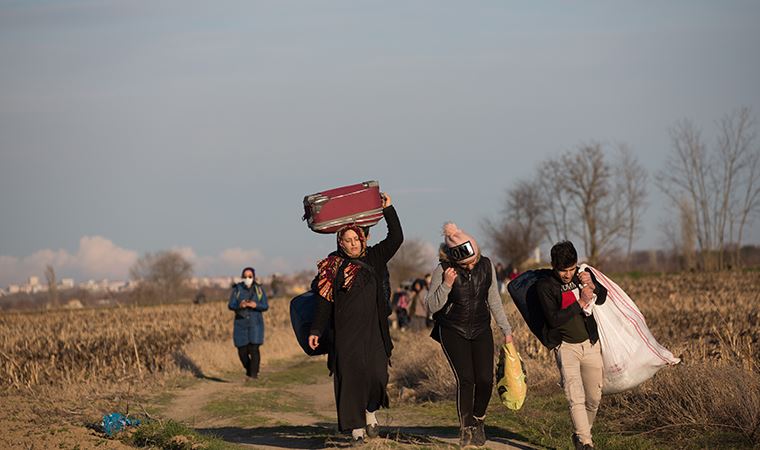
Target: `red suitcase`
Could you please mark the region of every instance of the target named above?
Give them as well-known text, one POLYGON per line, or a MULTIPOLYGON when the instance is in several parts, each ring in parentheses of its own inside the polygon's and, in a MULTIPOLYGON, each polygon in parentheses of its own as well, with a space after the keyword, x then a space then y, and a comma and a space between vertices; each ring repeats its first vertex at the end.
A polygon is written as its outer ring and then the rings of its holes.
POLYGON ((304 197, 304 205, 305 213, 303 217, 311 230, 320 233, 333 233, 346 224, 354 223, 360 226, 373 226, 383 217, 382 208, 382 199, 380 193, 378 181, 368 181, 363 183, 337 188, 321 192, 304 197))

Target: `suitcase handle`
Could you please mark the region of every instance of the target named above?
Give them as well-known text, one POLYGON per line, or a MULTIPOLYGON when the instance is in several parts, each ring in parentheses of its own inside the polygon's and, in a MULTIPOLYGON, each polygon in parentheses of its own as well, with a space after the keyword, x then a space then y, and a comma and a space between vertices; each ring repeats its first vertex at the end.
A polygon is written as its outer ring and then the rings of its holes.
POLYGON ((316 194, 307 197, 304 202, 305 213, 301 220, 306 220, 311 217, 319 213, 323 205, 329 200, 328 197, 324 196, 320 194, 316 194))

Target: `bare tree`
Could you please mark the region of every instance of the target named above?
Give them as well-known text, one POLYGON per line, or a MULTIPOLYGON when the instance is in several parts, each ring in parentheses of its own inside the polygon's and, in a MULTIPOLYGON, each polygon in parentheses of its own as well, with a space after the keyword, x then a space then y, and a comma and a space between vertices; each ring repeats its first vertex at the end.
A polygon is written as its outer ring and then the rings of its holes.
POLYGON ((591 264, 598 264, 604 252, 610 250, 611 245, 624 234, 626 227, 624 206, 618 200, 613 177, 613 170, 605 160, 601 144, 592 143, 580 146, 576 152, 568 152, 560 159, 566 175, 558 180, 564 192, 568 193, 570 203, 578 215, 582 228, 579 233, 583 240, 586 255, 591 264))
MULTIPOLYGON (((743 107, 732 114, 724 117, 719 123, 718 153, 724 172, 724 180, 723 185, 726 190, 721 198, 720 210, 721 214, 720 226, 721 236, 725 236, 725 227, 728 226, 728 241, 733 244, 735 239, 735 252, 733 256, 733 264, 737 266, 741 265, 740 256, 741 243, 745 227, 754 214, 760 211, 760 146, 756 146, 757 133, 755 129, 757 123, 751 116, 749 108, 743 107)), ((725 249, 725 242, 721 240, 720 248, 725 249)))
MULTIPOLYGON (((744 108, 727 115, 718 123, 719 135, 714 151, 711 155, 702 140, 700 131, 692 122, 685 120, 678 123, 671 131, 673 151, 663 170, 659 172, 656 181, 658 186, 677 207, 683 197, 687 199, 694 214, 694 221, 701 265, 707 269, 722 269, 727 266, 726 250, 730 245, 740 249, 745 227, 760 209, 760 148, 754 145, 756 138, 755 123, 748 108, 744 108)), ((740 264, 739 253, 734 253, 735 264, 740 264)))
POLYGON ((513 188, 508 191, 506 205, 503 211, 504 217, 499 223, 486 219, 483 223, 482 227, 491 244, 495 254, 501 259, 519 267, 529 258, 535 248, 539 246, 545 235, 545 205, 540 181, 521 181, 513 188))
POLYGON ((682 199, 678 205, 680 228, 680 238, 679 240, 684 269, 691 270, 696 268, 696 257, 695 253, 696 245, 696 235, 695 216, 691 205, 686 199, 682 199))
POLYGON ((685 196, 675 205, 676 211, 676 218, 670 217, 660 225, 664 236, 662 244, 664 248, 668 248, 671 255, 671 259, 676 265, 672 270, 691 270, 696 268, 696 250, 697 246, 696 235, 695 216, 690 202, 685 196))
POLYGON ((489 219, 485 219, 482 225, 482 229, 489 240, 490 247, 495 255, 501 260, 508 262, 520 269, 530 256, 538 244, 534 245, 522 240, 520 236, 525 229, 519 223, 505 219, 498 223, 496 223, 489 219))
POLYGON ((396 286, 403 281, 420 277, 424 274, 431 271, 435 262, 436 250, 432 245, 419 239, 406 239, 402 245, 388 264, 388 268, 391 284, 391 286, 396 286))
POLYGON ((570 238, 575 233, 577 228, 575 222, 570 219, 571 214, 569 196, 565 190, 561 181, 565 175, 562 162, 557 159, 548 159, 539 166, 535 177, 537 181, 544 210, 542 221, 544 225, 544 231, 549 242, 553 243, 570 238))
POLYGON ((47 265, 45 271, 45 275, 48 287, 48 295, 50 304, 53 308, 59 306, 59 301, 57 285, 57 280, 56 276, 55 271, 52 265, 47 265))
POLYGON ((136 261, 130 269, 130 275, 132 279, 139 282, 141 296, 149 295, 158 297, 159 302, 163 303, 165 298, 170 301, 176 301, 184 290, 185 284, 191 279, 193 272, 192 264, 185 259, 182 255, 174 251, 162 251, 154 254, 147 253, 136 261))
POLYGON ((616 246, 622 241, 627 242, 627 259, 630 259, 633 244, 640 231, 640 219, 645 206, 647 173, 625 145, 620 145, 620 157, 615 166, 611 166, 605 157, 602 145, 598 143, 590 143, 568 152, 558 158, 548 159, 541 163, 531 181, 521 181, 507 192, 507 199, 501 222, 484 221, 483 227, 497 255, 518 265, 524 262, 530 254, 545 239, 553 243, 576 236, 581 238, 587 258, 593 264, 598 264, 600 260, 617 252, 616 246))
POLYGON ((713 248, 713 243, 711 219, 711 207, 714 190, 710 184, 709 169, 710 165, 706 148, 702 140, 700 132, 691 121, 683 120, 676 125, 670 132, 674 151, 668 159, 664 169, 657 173, 656 184, 670 199, 676 208, 685 197, 695 214, 694 224, 696 232, 697 241, 702 257, 702 265, 706 268, 712 268, 711 259, 707 256, 713 248))
POLYGON ((641 230, 641 217, 646 205, 646 186, 648 175, 646 171, 641 165, 627 146, 619 145, 620 157, 619 164, 616 168, 617 191, 622 194, 621 198, 624 203, 625 229, 627 245, 626 254, 626 266, 630 265, 633 243, 641 230))

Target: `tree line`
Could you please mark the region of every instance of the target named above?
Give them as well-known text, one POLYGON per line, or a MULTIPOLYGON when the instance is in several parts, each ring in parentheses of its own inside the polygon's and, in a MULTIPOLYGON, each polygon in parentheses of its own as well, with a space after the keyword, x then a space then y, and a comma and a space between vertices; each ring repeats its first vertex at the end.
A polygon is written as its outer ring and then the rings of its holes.
POLYGON ((602 264, 614 256, 623 255, 624 260, 630 262, 634 244, 642 231, 641 218, 648 205, 649 186, 655 185, 667 198, 661 225, 666 238, 679 258, 683 269, 718 270, 741 266, 741 246, 750 225, 760 212, 760 147, 757 140, 757 122, 747 106, 723 116, 716 124, 716 140, 710 145, 702 136, 701 129, 689 120, 682 120, 670 129, 671 149, 662 168, 652 175, 653 180, 630 148, 623 144, 611 146, 596 142, 583 143, 560 155, 543 160, 529 177, 519 180, 507 190, 500 218, 485 220, 483 227, 497 256, 519 267, 524 265, 536 247, 566 239, 579 241, 590 264, 602 264))

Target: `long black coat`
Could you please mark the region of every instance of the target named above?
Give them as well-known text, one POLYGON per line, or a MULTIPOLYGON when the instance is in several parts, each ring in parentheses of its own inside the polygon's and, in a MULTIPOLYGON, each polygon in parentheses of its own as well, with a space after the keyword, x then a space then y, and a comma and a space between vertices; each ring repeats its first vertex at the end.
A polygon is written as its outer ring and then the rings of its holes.
MULTIPOLYGON (((382 283, 383 276, 387 271, 387 264, 403 242, 403 235, 399 219, 394 206, 382 210, 388 227, 388 236, 376 245, 368 248, 365 256, 358 259, 373 269, 360 268, 350 290, 336 289, 333 303, 320 298, 312 328, 312 334, 321 335, 328 326, 332 328, 333 339, 328 358, 328 364, 333 375, 339 428, 341 432, 366 426, 364 411, 388 406, 387 384, 388 380, 388 366, 392 348, 389 331, 388 317, 390 310, 382 283)), ((343 285, 342 270, 335 282, 338 287, 343 285)))

